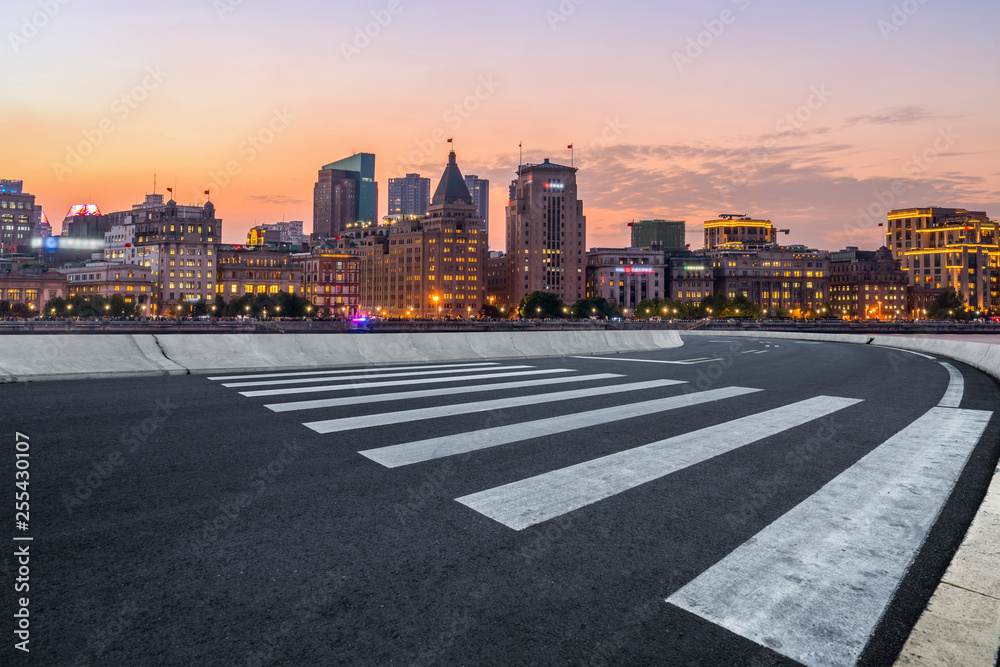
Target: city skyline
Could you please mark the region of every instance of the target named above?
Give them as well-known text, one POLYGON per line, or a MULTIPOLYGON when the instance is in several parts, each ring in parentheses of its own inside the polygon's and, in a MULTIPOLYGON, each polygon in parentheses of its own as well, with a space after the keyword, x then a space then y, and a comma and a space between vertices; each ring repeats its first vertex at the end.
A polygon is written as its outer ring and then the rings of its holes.
MULTIPOLYGON (((881 246, 880 214, 862 220, 858 210, 955 205, 996 215, 1000 207, 1000 173, 996 169, 998 92, 983 84, 997 65, 997 30, 990 5, 969 0, 948 5, 849 2, 823 8, 740 0, 692 9, 677 3, 636 3, 612 7, 573 1, 472 10, 448 1, 427 12, 403 3, 354 4, 334 17, 333 10, 303 2, 279 10, 235 2, 181 2, 157 17, 126 3, 106 0, 90 15, 74 5, 62 5, 38 27, 35 3, 15 2, 7 10, 10 85, 4 90, 4 126, 19 128, 5 139, 4 177, 20 179, 54 221, 72 204, 97 203, 103 210, 123 210, 142 200, 158 173, 160 193, 173 186, 179 203, 197 203, 206 188, 226 223, 226 242, 236 242, 256 221, 312 218, 311 193, 318 165, 361 151, 377 154, 376 180, 383 184, 377 206, 385 212, 388 178, 440 170, 453 140, 466 169, 502 188, 514 177, 522 147, 524 163, 570 163, 570 143, 588 218, 587 247, 628 245, 628 221, 648 218, 687 219, 689 242, 696 248, 703 222, 724 213, 747 213, 792 230, 786 241, 827 249, 881 246), (427 45, 444 36, 471 55, 460 61, 427 45), (946 49, 927 49, 941 32, 963 35, 946 49), (437 20, 442 11, 475 30, 454 30, 437 20), (266 36, 276 47, 257 54, 251 45, 266 36), (405 73, 387 89, 377 84, 393 71, 405 73), (88 34, 88 46, 80 52, 79 34, 88 34), (178 29, 190 34, 179 50, 178 29), (151 30, 124 30, 139 21, 151 30), (337 123, 329 123, 328 108, 336 109, 337 123)), ((506 198, 502 189, 491 198, 490 217, 501 221, 506 198)), ((503 249, 503 231, 493 224, 489 248, 503 249)))

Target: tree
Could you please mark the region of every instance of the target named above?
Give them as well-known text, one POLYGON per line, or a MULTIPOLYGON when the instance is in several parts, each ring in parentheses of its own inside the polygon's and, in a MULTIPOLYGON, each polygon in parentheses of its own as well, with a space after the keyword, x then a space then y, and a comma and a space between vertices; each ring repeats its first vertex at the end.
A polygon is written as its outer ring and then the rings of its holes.
POLYGON ((34 313, 27 303, 19 302, 15 302, 11 307, 11 311, 14 316, 23 319, 28 319, 34 316, 34 313))
POLYGON ((204 316, 208 314, 209 307, 205 299, 203 298, 191 304, 191 310, 190 310, 192 317, 197 317, 204 316))
POLYGON ((614 302, 610 302, 606 299, 602 297, 589 297, 578 300, 570 309, 572 316, 581 319, 595 316, 607 319, 607 318, 620 317, 622 313, 620 308, 614 302))
POLYGON ((478 317, 490 319, 499 319, 503 316, 500 311, 496 306, 489 304, 484 304, 478 313, 478 317))
POLYGON ((735 297, 732 302, 733 317, 746 318, 756 318, 760 317, 761 310, 759 306, 751 301, 746 297, 741 294, 735 297))
POLYGON ((132 317, 136 311, 136 306, 132 303, 128 303, 122 296, 115 294, 117 295, 112 296, 108 304, 110 305, 109 314, 114 317, 132 317))
POLYGON ((660 299, 653 299, 645 298, 638 303, 634 311, 635 317, 647 319, 658 316, 662 317, 667 314, 663 310, 665 307, 660 299))
POLYGON ((938 296, 931 305, 930 310, 933 319, 961 319, 966 320, 970 318, 970 314, 966 310, 966 305, 964 300, 954 289, 949 287, 938 296))
POLYGON ((0 317, 9 317, 11 313, 11 303, 6 300, 0 300, 0 317))
MULTIPOLYGON (((66 301, 61 297, 54 297, 45 303, 43 309, 43 315, 47 317, 62 317, 66 316, 66 301)), ((2 309, 2 304, 0 304, 0 309, 2 309)))
POLYGON ((276 309, 275 316, 294 318, 302 318, 310 315, 310 309, 312 305, 308 298, 298 295, 290 294, 283 291, 274 296, 274 304, 276 309))
POLYGON ((557 294, 539 291, 535 291, 523 297, 518 308, 519 315, 523 318, 556 318, 565 317, 566 313, 562 310, 564 306, 557 294))

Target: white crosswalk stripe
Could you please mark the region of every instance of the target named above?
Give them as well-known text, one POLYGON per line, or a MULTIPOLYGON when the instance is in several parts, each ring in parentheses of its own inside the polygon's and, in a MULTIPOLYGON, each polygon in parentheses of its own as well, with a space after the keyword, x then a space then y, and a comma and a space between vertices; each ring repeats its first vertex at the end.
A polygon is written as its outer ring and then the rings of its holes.
MULTIPOLYGON (((247 397, 255 397, 289 395, 308 393, 346 391, 357 391, 363 389, 383 388, 468 381, 475 381, 515 377, 520 377, 573 372, 573 369, 562 369, 558 368, 527 371, 518 371, 494 373, 487 375, 463 375, 447 377, 439 376, 428 378, 388 381, 354 382, 341 384, 247 391, 239 393, 247 397)), ((503 367, 507 368, 522 368, 520 367, 503 367)), ((336 378, 342 380, 345 378, 336 378)))
POLYGON ((389 468, 393 468, 494 447, 501 445, 657 413, 758 392, 762 390, 742 387, 728 387, 582 412, 479 430, 472 434, 467 433, 445 436, 380 448, 362 451, 361 454, 389 468))
POLYGON ((414 421, 423 420, 517 407, 592 397, 664 387, 682 383, 674 380, 654 380, 642 382, 610 385, 543 394, 533 394, 507 398, 393 412, 318 421, 304 423, 305 426, 321 434, 414 421))
POLYGON ((367 394, 342 398, 322 399, 271 404, 264 406, 275 412, 284 412, 322 408, 338 407, 404 400, 505 390, 613 379, 625 377, 619 374, 602 373, 597 374, 495 383, 412 391, 377 394, 367 394))
POLYGON ((993 413, 935 407, 908 426, 673 595, 667 601, 806 665, 850 665, 856 662, 938 516, 993 413))
POLYGON ((493 366, 499 366, 500 362, 472 362, 468 363, 431 365, 398 366, 340 369, 335 369, 273 373, 210 377, 206 379, 214 381, 224 381, 278 378, 304 376, 346 374, 363 372, 372 373, 381 373, 391 371, 444 369, 448 368, 459 369, 472 367, 493 366))
MULTIPOLYGON (((414 371, 383 373, 376 376, 369 373, 341 376, 331 376, 270 380, 257 380, 249 382, 223 383, 223 387, 232 388, 284 385, 319 382, 325 382, 331 380, 366 380, 376 378, 409 377, 427 375, 444 375, 455 372, 454 368, 445 370, 414 371)), ((492 366, 480 368, 466 368, 461 370, 466 373, 483 372, 491 372, 497 369, 492 366)), ((504 367, 510 369, 518 369, 535 368, 532 366, 522 365, 504 367)))
POLYGON ((620 452, 478 493, 459 498, 459 502, 515 530, 520 530, 596 502, 756 441, 796 427, 860 402, 856 399, 821 396, 620 452))

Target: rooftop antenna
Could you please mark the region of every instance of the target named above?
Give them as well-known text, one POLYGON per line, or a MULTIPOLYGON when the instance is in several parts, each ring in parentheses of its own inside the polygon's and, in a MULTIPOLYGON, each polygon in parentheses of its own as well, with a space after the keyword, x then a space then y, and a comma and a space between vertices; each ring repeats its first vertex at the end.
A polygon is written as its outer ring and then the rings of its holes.
POLYGON ((153 192, 151 193, 156 194, 156 184, 157 176, 155 172, 154 171, 154 175, 153 192))
POLYGON ((519 143, 519 151, 518 176, 521 172, 521 167, 523 164, 523 139, 519 143))

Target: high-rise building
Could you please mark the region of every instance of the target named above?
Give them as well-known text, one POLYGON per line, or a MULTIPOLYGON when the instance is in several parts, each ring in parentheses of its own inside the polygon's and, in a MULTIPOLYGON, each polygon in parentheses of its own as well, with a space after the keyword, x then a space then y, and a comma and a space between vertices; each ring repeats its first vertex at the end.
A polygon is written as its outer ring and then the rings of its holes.
POLYGON ((365 230, 356 230, 332 244, 334 249, 360 257, 360 310, 390 317, 429 317, 464 318, 476 314, 485 301, 485 265, 487 246, 486 236, 480 229, 480 221, 458 165, 453 151, 424 217, 405 217, 394 225, 365 230))
POLYGON ((656 220, 641 220, 630 224, 631 232, 631 247, 649 250, 655 245, 667 251, 680 251, 686 249, 686 242, 685 221, 654 219, 656 220))
POLYGON ((202 207, 180 206, 172 199, 162 206, 145 206, 127 213, 134 228, 130 232, 134 238, 132 247, 126 249, 125 262, 149 268, 156 284, 158 297, 154 302, 150 314, 163 315, 171 305, 196 302, 200 300, 210 301, 215 298, 217 248, 222 238, 222 221, 216 217, 214 205, 209 201, 202 207))
POLYGON ((388 208, 388 216, 397 220, 400 216, 425 215, 430 199, 430 191, 431 185, 430 178, 422 178, 419 174, 411 173, 402 178, 389 179, 388 208))
POLYGON ((875 319, 890 320, 908 316, 908 276, 901 268, 899 260, 895 260, 887 247, 883 246, 875 251, 867 251, 852 247, 830 254, 830 303, 835 315, 844 319, 875 319))
POLYGON ((481 228, 483 232, 488 233, 489 223, 489 179, 481 179, 475 175, 466 175, 464 179, 473 201, 477 209, 477 212, 482 221, 481 228))
POLYGON ((0 254, 25 253, 29 251, 32 235, 37 222, 34 195, 23 193, 23 182, 19 180, 12 180, 2 179, 0 183, 0 254))
POLYGON ((574 303, 585 295, 585 267, 586 219, 583 213, 583 204, 577 193, 576 168, 555 164, 546 159, 543 163, 520 165, 513 190, 513 197, 507 209, 506 234, 506 248, 509 261, 511 302, 517 304, 526 295, 535 291, 555 292, 565 303, 574 303))
POLYGON ((377 184, 375 180, 375 154, 358 153, 347 158, 323 166, 314 187, 314 210, 313 237, 318 239, 336 236, 346 230, 375 226, 378 220, 377 199, 377 184))
POLYGON ((772 245, 776 243, 776 235, 779 230, 775 229, 771 221, 754 219, 749 216, 736 214, 725 214, 714 220, 704 222, 704 233, 705 237, 704 248, 710 250, 722 248, 728 245, 734 247, 746 245, 760 246, 765 245, 772 245))
POLYGON ((986 213, 956 208, 928 207, 892 210, 888 213, 885 245, 892 251, 893 258, 901 261, 903 270, 907 272, 911 289, 916 292, 943 290, 951 286, 963 299, 969 307, 979 310, 989 310, 1000 306, 997 281, 1000 274, 1000 224, 990 220, 986 213))

